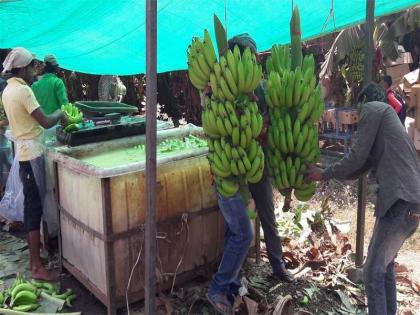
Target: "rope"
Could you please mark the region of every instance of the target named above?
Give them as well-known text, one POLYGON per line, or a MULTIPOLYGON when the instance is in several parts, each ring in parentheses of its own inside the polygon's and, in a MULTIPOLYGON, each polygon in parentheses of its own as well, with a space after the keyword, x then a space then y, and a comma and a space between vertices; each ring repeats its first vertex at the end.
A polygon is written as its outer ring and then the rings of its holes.
MULTIPOLYGON (((131 282, 132 277, 135 269, 140 261, 143 246, 144 240, 144 236, 142 241, 138 255, 135 263, 132 269, 131 270, 130 275, 127 286, 126 291, 125 297, 126 299, 127 314, 130 315, 130 311, 129 304, 128 294, 131 282)), ((140 228, 140 230, 143 234, 144 232, 144 225, 141 225, 140 228)))
POLYGON ((226 40, 228 39, 227 33, 228 35, 227 19, 227 0, 225 0, 224 3, 224 20, 225 24, 226 40))
MULTIPOLYGON (((171 289, 171 294, 173 294, 174 287, 175 285, 176 279, 179 269, 182 264, 189 242, 189 230, 188 217, 188 213, 183 213, 181 219, 181 229, 177 234, 181 236, 185 228, 186 232, 186 243, 185 241, 181 256, 174 273, 164 273, 161 271, 161 276, 173 276, 173 279, 171 289)), ((126 289, 126 295, 125 293, 127 311, 127 315, 130 315, 130 311, 128 295, 129 290, 133 274, 135 269, 140 262, 144 241, 144 236, 140 248, 135 264, 131 270, 126 289)), ((156 236, 156 240, 160 239, 167 240, 167 233, 163 232, 157 232, 156 236)), ((141 225, 140 228, 141 233, 144 233, 145 228, 144 225, 141 225)), ((157 254, 160 263, 160 267, 162 271, 161 258, 157 254)))
POLYGON ((334 26, 334 31, 336 28, 335 16, 334 9, 334 0, 331 0, 331 5, 330 10, 328 16, 327 16, 325 21, 321 30, 321 35, 324 32, 327 26, 329 19, 332 18, 334 26))

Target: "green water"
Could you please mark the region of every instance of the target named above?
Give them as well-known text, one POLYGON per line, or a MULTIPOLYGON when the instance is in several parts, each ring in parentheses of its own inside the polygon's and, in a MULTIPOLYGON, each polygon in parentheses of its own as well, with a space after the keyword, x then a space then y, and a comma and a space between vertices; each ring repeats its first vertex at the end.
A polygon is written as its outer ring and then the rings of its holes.
MULTIPOLYGON (((144 145, 141 145, 123 149, 118 149, 79 158, 78 159, 94 166, 101 168, 112 168, 125 165, 128 165, 145 161, 145 149, 144 145)), ((174 156, 198 148, 205 147, 208 145, 201 139, 197 140, 198 138, 190 136, 182 140, 175 139, 166 141, 158 145, 157 152, 157 159, 174 156)))

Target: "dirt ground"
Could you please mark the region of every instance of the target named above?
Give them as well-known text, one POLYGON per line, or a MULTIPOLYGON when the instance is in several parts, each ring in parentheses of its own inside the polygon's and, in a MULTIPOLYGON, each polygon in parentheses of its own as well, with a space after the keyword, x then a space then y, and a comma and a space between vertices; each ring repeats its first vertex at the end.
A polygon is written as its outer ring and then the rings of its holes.
MULTIPOLYGON (((302 310, 312 312, 307 314, 336 314, 332 310, 340 305, 340 300, 334 292, 328 288, 319 286, 311 280, 303 279, 292 285, 279 283, 271 275, 271 269, 265 258, 260 265, 256 265, 254 258, 250 257, 243 268, 248 279, 257 279, 260 290, 253 287, 249 294, 250 298, 259 301, 258 314, 271 314, 277 297, 290 294, 295 302, 295 311, 302 310), (308 289, 313 290, 314 294, 309 304, 305 303, 301 293, 308 289)), ((348 228, 347 236, 354 252, 355 248, 356 232, 357 186, 357 181, 342 182, 333 180, 319 185, 317 195, 309 202, 309 208, 326 212, 338 225, 342 225, 348 228)), ((159 309, 158 314, 206 314, 211 315, 216 314, 205 298, 206 289, 210 279, 211 273, 200 277, 189 283, 176 287, 173 293, 165 292, 159 295, 158 301, 159 309)), ((74 278, 67 273, 63 273, 61 280, 61 288, 72 288, 78 297, 69 311, 81 311, 86 315, 99 315, 106 314, 106 308, 74 278)), ((405 243, 398 256, 397 261, 407 267, 412 277, 420 284, 420 229, 418 229, 412 237, 405 243)), ((373 181, 369 181, 365 231, 365 254, 366 254, 375 219, 373 215, 373 205, 375 198, 375 185, 373 181)), ((420 298, 419 294, 409 297, 410 301, 403 301, 409 298, 399 291, 399 297, 400 307, 399 314, 410 315, 420 314, 420 298)), ((137 303, 130 306, 129 313, 126 308, 119 310, 118 314, 138 315, 143 314, 143 303, 137 303)), ((282 216, 281 210, 284 199, 275 191, 274 196, 278 216, 282 216)), ((57 257, 49 262, 52 267, 57 263, 57 257)), ((264 257, 264 243, 262 252, 264 257)), ((296 202, 292 205, 297 206, 296 202)))

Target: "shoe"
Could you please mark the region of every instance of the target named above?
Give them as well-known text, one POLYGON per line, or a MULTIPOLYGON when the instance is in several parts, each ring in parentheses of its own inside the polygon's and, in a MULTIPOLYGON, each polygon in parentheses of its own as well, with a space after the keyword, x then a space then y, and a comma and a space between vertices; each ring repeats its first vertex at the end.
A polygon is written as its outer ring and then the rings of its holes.
POLYGON ((292 283, 296 282, 296 280, 293 275, 293 274, 288 271, 283 265, 282 268, 278 271, 274 273, 274 276, 283 282, 292 283))
POLYGON ((232 306, 230 302, 225 295, 221 294, 217 294, 210 296, 208 293, 206 296, 211 305, 212 305, 219 314, 226 315, 234 315, 234 311, 232 306))

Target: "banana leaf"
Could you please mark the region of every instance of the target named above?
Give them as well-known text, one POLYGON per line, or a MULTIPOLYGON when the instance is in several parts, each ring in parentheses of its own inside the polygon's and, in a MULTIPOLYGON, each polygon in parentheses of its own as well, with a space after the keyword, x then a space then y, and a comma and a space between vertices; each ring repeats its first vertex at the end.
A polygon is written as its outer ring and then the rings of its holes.
MULTIPOLYGON (((384 56, 392 60, 396 60, 399 56, 398 45, 396 40, 420 27, 420 5, 415 7, 408 9, 398 17, 394 21, 388 29, 387 25, 383 22, 390 20, 386 17, 376 22, 374 33, 374 46, 380 48, 384 56)), ((363 25, 359 25, 341 31, 333 43, 329 51, 327 52, 325 60, 321 66, 319 77, 323 78, 330 75, 334 72, 336 64, 337 64, 357 46, 363 44, 365 33, 363 25)))
POLYGON ((225 52, 228 46, 226 30, 225 29, 219 18, 215 15, 214 16, 214 26, 217 45, 219 56, 222 56, 225 52))

